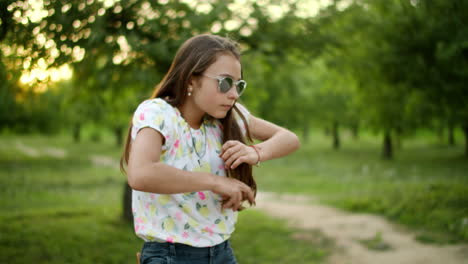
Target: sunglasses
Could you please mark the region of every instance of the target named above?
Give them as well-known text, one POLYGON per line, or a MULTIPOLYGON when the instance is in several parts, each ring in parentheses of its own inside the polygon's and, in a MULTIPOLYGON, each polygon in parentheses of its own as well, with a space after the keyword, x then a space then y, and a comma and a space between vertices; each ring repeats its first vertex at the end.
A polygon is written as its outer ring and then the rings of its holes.
POLYGON ((235 85, 238 96, 239 95, 240 97, 245 90, 247 86, 247 82, 245 80, 241 80, 235 81, 230 77, 224 76, 211 76, 203 74, 202 75, 209 78, 216 79, 218 80, 218 88, 221 93, 226 93, 233 87, 233 83, 235 85))

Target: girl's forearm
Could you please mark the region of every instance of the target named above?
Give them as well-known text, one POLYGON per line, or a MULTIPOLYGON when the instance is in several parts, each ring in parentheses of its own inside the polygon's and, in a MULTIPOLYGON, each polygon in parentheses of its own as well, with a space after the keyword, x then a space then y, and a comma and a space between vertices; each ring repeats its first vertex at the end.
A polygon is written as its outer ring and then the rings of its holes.
POLYGON ((270 138, 260 143, 255 145, 258 149, 260 154, 260 158, 262 162, 265 161, 282 157, 287 155, 295 151, 300 147, 300 143, 298 137, 292 132, 286 129, 282 129, 276 133, 270 138))
POLYGON ((216 179, 215 176, 206 172, 193 172, 182 170, 160 162, 156 162, 136 168, 129 168, 128 178, 128 182, 132 189, 145 192, 165 194, 170 194, 208 190, 213 190, 216 179))

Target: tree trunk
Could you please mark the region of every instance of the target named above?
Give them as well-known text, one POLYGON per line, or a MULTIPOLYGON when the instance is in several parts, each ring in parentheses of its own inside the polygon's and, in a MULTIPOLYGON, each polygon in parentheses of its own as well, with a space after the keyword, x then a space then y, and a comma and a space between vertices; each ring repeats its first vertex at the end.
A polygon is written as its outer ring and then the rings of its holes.
POLYGON ((448 129, 448 142, 450 146, 455 146, 454 128, 454 126, 453 122, 449 122, 448 129))
POLYGON ((124 184, 123 201, 123 212, 122 216, 125 221, 128 222, 133 222, 132 203, 132 190, 130 186, 128 184, 126 180, 124 184))
POLYGON ((402 147, 402 133, 403 135, 401 127, 397 127, 396 130, 394 141, 395 149, 401 149, 402 147))
POLYGON ((444 141, 444 130, 445 130, 443 125, 438 125, 437 128, 437 134, 440 141, 442 144, 444 141))
POLYGON ((359 125, 357 122, 355 123, 351 126, 352 137, 353 135, 354 140, 358 140, 359 138, 359 125))
POLYGON ((75 143, 79 143, 81 140, 81 123, 75 123, 73 126, 72 130, 73 140, 75 143))
POLYGON ((468 120, 466 121, 465 122, 465 123, 463 127, 463 131, 465 139, 465 155, 468 159, 468 120))
POLYGON ((384 134, 383 148, 382 155, 383 159, 388 160, 389 160, 393 159, 393 155, 392 140, 390 130, 386 130, 384 134))
POLYGON ((122 145, 123 139, 123 128, 119 126, 119 127, 114 128, 114 133, 117 147, 120 147, 122 145))
POLYGON ((332 130, 333 142, 333 148, 336 150, 340 148, 340 144, 339 131, 339 124, 336 120, 335 122, 333 122, 332 130))

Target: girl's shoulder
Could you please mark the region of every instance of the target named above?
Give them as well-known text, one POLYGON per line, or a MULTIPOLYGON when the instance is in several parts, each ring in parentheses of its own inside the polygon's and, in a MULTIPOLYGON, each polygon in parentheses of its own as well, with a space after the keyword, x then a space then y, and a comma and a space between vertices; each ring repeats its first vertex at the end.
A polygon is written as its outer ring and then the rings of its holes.
POLYGON ((134 139, 139 130, 146 127, 149 127, 154 129, 161 133, 166 139, 165 143, 164 148, 168 147, 177 133, 180 122, 178 122, 177 114, 173 106, 168 103, 164 100, 160 98, 155 98, 151 99, 148 99, 140 103, 134 113, 132 121, 132 138, 134 139))
POLYGON ((162 128, 173 127, 177 125, 177 112, 174 107, 161 98, 154 98, 145 100, 139 104, 134 114, 133 119, 133 125, 138 126, 136 127, 154 126, 154 124, 159 124, 162 128))
POLYGON ((143 108, 151 110, 157 110, 165 112, 170 111, 174 112, 174 107, 164 100, 165 99, 159 98, 151 98, 153 99, 148 99, 140 103, 137 109, 143 108))
POLYGON ((135 112, 135 114, 146 113, 147 115, 156 116, 163 116, 166 118, 177 119, 178 113, 178 112, 175 107, 168 103, 168 102, 161 98, 155 98, 151 99, 148 99, 140 103, 137 108, 135 112))

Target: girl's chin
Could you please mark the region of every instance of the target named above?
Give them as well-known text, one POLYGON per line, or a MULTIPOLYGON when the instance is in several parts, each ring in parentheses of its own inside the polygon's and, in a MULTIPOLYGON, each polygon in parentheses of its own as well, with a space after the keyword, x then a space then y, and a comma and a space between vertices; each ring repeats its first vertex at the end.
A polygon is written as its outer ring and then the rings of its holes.
POLYGON ((209 115, 210 115, 215 118, 218 119, 222 119, 226 117, 228 111, 217 111, 212 114, 209 113, 209 115))

